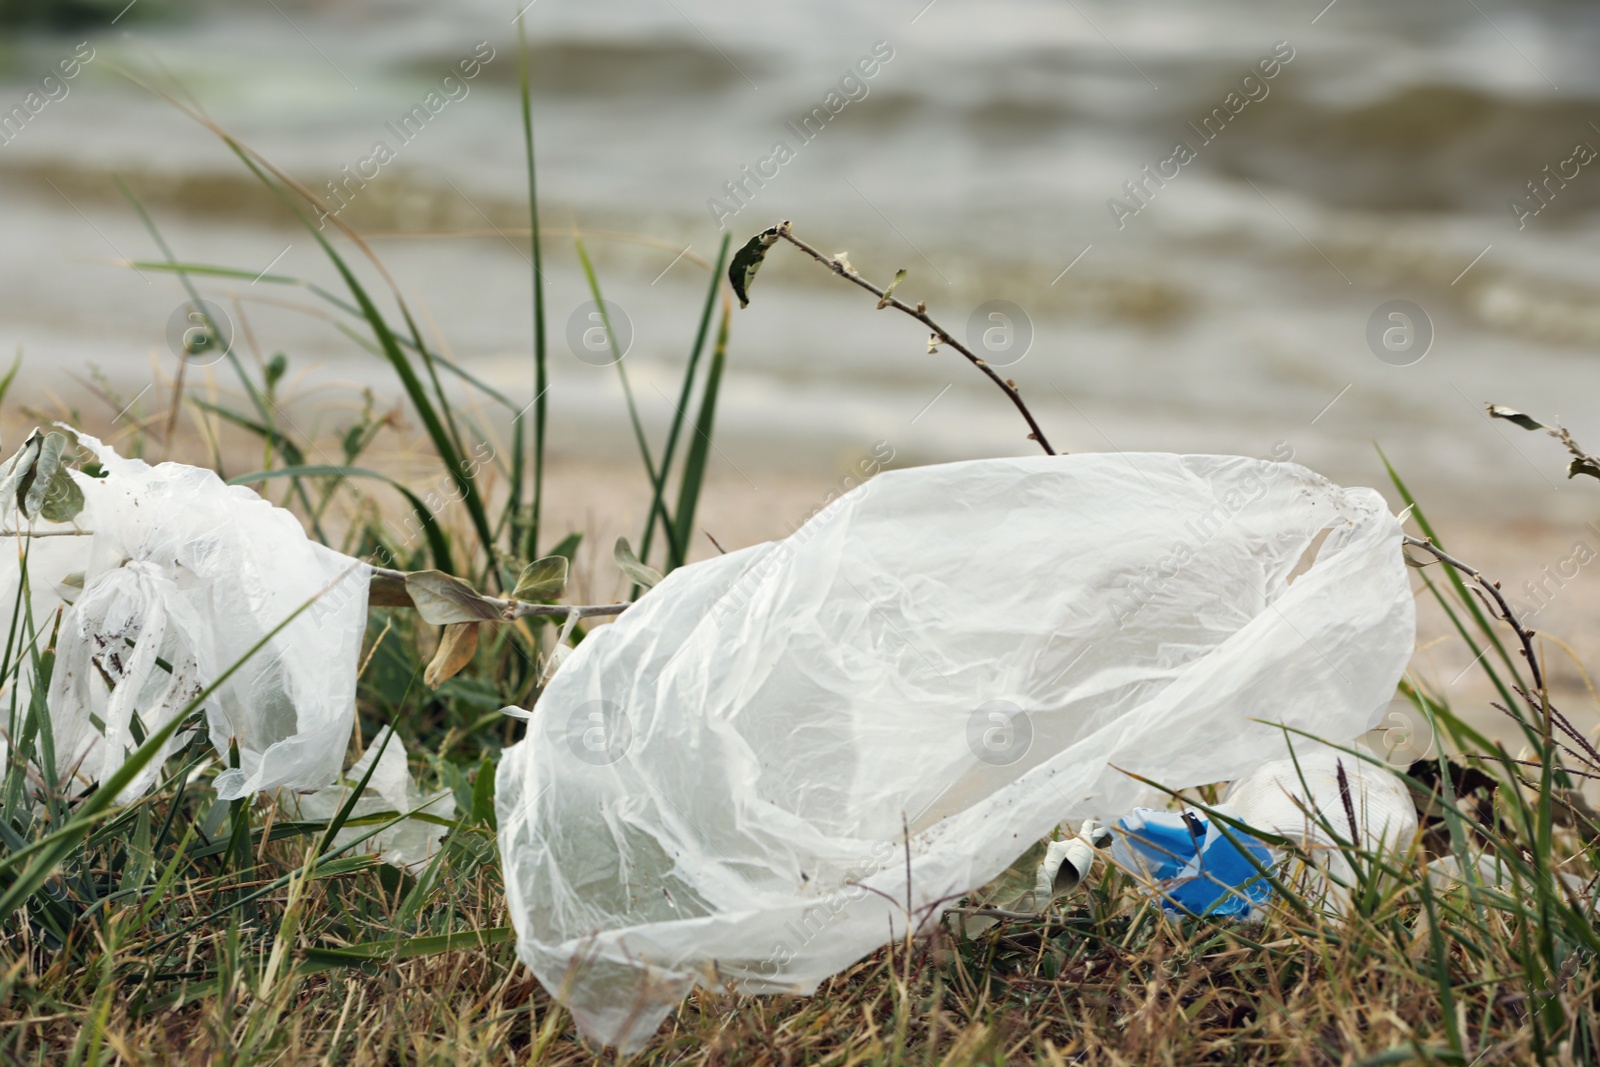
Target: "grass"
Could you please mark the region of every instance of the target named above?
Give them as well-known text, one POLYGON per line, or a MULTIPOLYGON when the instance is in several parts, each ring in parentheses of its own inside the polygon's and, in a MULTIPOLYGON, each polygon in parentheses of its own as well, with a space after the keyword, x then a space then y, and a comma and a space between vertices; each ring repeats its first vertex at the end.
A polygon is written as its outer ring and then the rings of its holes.
MULTIPOLYGON (((1479 663, 1524 738, 1514 754, 1471 727, 1427 677, 1407 677, 1399 690, 1481 777, 1473 795, 1455 795, 1448 765, 1413 767, 1414 785, 1431 817, 1403 855, 1371 855, 1347 840, 1349 909, 1336 918, 1277 871, 1280 890, 1262 922, 1242 924, 1173 918, 1124 875, 1101 866, 1085 888, 1038 921, 1004 921, 972 941, 941 927, 929 939, 888 946, 829 980, 811 997, 744 997, 700 991, 687 998, 635 1064, 1580 1063, 1600 1058, 1600 945, 1590 900, 1598 827, 1576 786, 1600 770, 1600 756, 1531 685, 1512 634, 1454 570, 1427 568, 1419 575, 1466 643, 1495 649, 1479 663), (1505 871, 1505 881, 1433 878, 1444 859, 1473 872, 1483 857, 1505 871)), ((359 851, 405 812, 291 821, 272 802, 219 802, 208 783, 224 763, 198 733, 165 763, 160 784, 131 805, 114 805, 115 781, 87 791, 57 779, 42 684, 24 702, 18 677, 49 678, 54 620, 18 616, 0 657, 0 696, 11 742, 0 787, 0 1059, 24 1064, 493 1063, 576 1064, 619 1059, 589 1046, 514 955, 495 842, 493 767, 519 728, 497 709, 532 702, 557 629, 533 616, 487 630, 471 666, 433 691, 417 681, 439 637, 405 608, 372 610, 358 700, 360 738, 393 724, 423 778, 455 795, 441 850, 422 870, 400 872, 359 851)), ((313 441, 276 416, 288 360, 232 358, 233 389, 174 380, 168 407, 141 417, 120 443, 129 453, 227 461, 234 483, 273 491, 333 548, 399 569, 439 568, 503 590, 533 558, 577 553, 582 536, 551 533, 545 513, 546 348, 538 210, 532 207, 533 404, 525 410, 431 348, 396 289, 361 282, 388 277, 355 232, 325 241, 310 193, 220 129, 217 134, 323 245, 333 281, 264 276, 321 304, 353 343, 388 364, 422 428, 416 460, 434 465, 436 491, 399 479, 376 452, 403 438, 398 417, 377 415, 372 398, 313 441), (508 443, 490 432, 494 417, 519 416, 508 443)), ((648 505, 640 556, 666 570, 683 564, 714 435, 719 388, 731 354, 724 245, 695 314, 671 429, 654 444, 635 413, 648 505)), ((251 275, 176 257, 144 215, 163 258, 138 266, 178 276, 196 302, 197 286, 251 275)), ((595 300, 602 283, 579 237, 576 252, 595 300)), ((534 199, 531 107, 524 89, 524 130, 534 199)), ((137 760, 150 760, 177 720, 145 741, 137 760)), ((1437 539, 1420 508, 1412 522, 1437 539)), ((1287 867, 1312 860, 1288 848, 1287 867)), ((0 379, 0 403, 17 370, 0 379)))

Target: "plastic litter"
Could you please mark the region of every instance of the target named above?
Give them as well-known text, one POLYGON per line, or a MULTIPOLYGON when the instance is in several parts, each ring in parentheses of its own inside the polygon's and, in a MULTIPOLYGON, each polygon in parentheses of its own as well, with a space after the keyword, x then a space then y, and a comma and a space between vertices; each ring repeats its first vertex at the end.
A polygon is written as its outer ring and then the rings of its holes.
POLYGON ((1374 490, 1341 488, 1299 466, 1220 456, 1105 454, 989 460, 883 473, 825 508, 791 536, 676 570, 615 623, 592 631, 550 680, 521 743, 506 751, 497 776, 497 808, 508 903, 522 958, 593 1039, 634 1050, 695 983, 744 992, 812 992, 820 981, 891 939, 925 927, 962 894, 989 881, 1063 820, 1130 811, 1148 792, 1128 771, 1177 788, 1235 778, 1288 751, 1276 721, 1335 739, 1364 733, 1387 705, 1414 646, 1414 612, 1396 521, 1374 490))
POLYGON ((1417 809, 1404 783, 1394 773, 1351 755, 1326 750, 1304 751, 1309 746, 1300 741, 1293 757, 1267 762, 1232 784, 1224 799, 1242 821, 1263 831, 1299 839, 1310 849, 1336 850, 1336 842, 1326 823, 1346 842, 1357 841, 1361 848, 1371 851, 1404 847, 1418 828, 1417 809), (1339 775, 1342 766, 1350 800, 1349 813, 1346 808, 1339 775), (1357 823, 1351 827, 1350 811, 1357 823))
POLYGON ((1075 835, 1039 843, 1023 854, 1006 872, 969 898, 977 907, 959 912, 958 929, 962 937, 973 938, 992 927, 1002 918, 1033 917, 1041 915, 1051 906, 1076 891, 1092 874, 1097 853, 1111 844, 1112 832, 1092 818, 1083 822, 1075 835))
MULTIPOLYGON (((403 744, 385 725, 372 740, 363 755, 344 773, 342 782, 306 795, 288 795, 284 804, 298 818, 319 821, 333 820, 348 800, 351 790, 360 783, 376 757, 378 763, 363 793, 352 808, 352 818, 383 813, 403 814, 417 812, 447 820, 456 814, 456 804, 448 789, 431 797, 423 796, 407 770, 407 755, 403 744)), ((433 857, 447 828, 412 816, 360 844, 363 851, 376 854, 391 865, 415 871, 433 857)), ((370 826, 345 827, 335 835, 333 845, 342 846, 372 831, 370 826)))
POLYGON ((1296 742, 1294 758, 1267 762, 1231 785, 1224 801, 1238 819, 1259 830, 1296 840, 1311 854, 1315 869, 1294 877, 1298 891, 1316 896, 1326 892, 1325 900, 1336 910, 1342 910, 1346 886, 1351 884, 1355 871, 1333 835, 1369 853, 1394 852, 1408 847, 1419 828, 1416 806, 1404 783, 1394 774, 1357 757, 1296 742), (1344 774, 1344 787, 1340 783, 1340 767, 1344 774))
MULTIPOLYGON (((1250 920, 1272 896, 1272 887, 1261 873, 1275 863, 1275 853, 1253 836, 1230 827, 1225 835, 1222 823, 1194 807, 1175 812, 1138 808, 1118 821, 1112 847, 1112 860, 1160 896, 1164 909, 1185 915, 1250 920)), ((1218 806, 1219 813, 1235 817, 1235 813, 1218 806)))
MULTIPOLYGON (((51 611, 64 607, 48 699, 60 773, 95 782, 115 771, 136 744, 135 713, 144 731, 155 731, 313 596, 319 598, 245 663, 204 705, 211 739, 223 759, 236 741, 240 766, 220 773, 215 786, 224 801, 274 789, 315 790, 336 780, 353 725, 357 659, 365 628, 369 568, 308 539, 295 518, 246 488, 227 486, 211 471, 167 462, 156 466, 123 457, 91 436, 77 434, 105 470, 103 479, 70 472, 85 504, 74 524, 31 523, 34 531, 82 529, 88 536, 29 538, 34 622, 46 629, 51 611)), ((0 592, 11 591, 0 610, 8 627, 19 571, 13 553, 0 562, 0 592)), ((153 768, 128 788, 123 800, 147 790, 157 774, 153 768)), ((8 506, 7 528, 17 532, 24 517, 8 506)))
POLYGON ((1096 821, 1087 819, 1077 835, 1063 840, 1053 841, 1048 844, 1045 857, 1037 870, 1032 905, 1038 910, 1076 890, 1092 873, 1097 848, 1105 847, 1111 840, 1110 832, 1101 828, 1096 821))

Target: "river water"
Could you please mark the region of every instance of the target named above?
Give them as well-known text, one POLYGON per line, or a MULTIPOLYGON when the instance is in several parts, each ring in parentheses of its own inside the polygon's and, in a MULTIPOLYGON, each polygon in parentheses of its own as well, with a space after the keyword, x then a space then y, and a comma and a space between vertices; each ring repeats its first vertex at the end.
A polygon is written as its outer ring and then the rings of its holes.
MULTIPOLYGON (((902 289, 957 332, 999 330, 996 361, 1018 382, 1058 449, 1219 451, 1294 457, 1346 482, 1380 480, 1374 442, 1438 500, 1583 511, 1585 487, 1563 487, 1560 447, 1481 414, 1490 399, 1563 421, 1600 449, 1600 248, 1597 244, 1600 10, 1589 4, 1461 0, 1181 3, 1176 0, 1034 0, 760 3, 713 0, 538 0, 526 8, 547 247, 557 445, 567 452, 620 456, 630 447, 615 370, 573 356, 567 326, 587 297, 566 232, 584 229, 607 291, 631 324, 628 366, 648 422, 664 425, 705 285, 705 267, 725 229, 739 241, 779 220, 880 283, 906 267, 902 289)), ((340 217, 362 229, 439 343, 519 404, 533 398, 515 6, 498 2, 199 3, 177 10, 146 0, 115 22, 95 18, 68 32, 10 31, 0 49, 0 114, 23 108, 0 147, 0 345, 26 352, 25 391, 66 393, 94 367, 129 398, 172 362, 167 325, 183 294, 173 278, 117 265, 160 254, 112 180, 119 174, 152 214, 179 259, 237 267, 248 276, 205 288, 238 319, 238 345, 288 354, 308 420, 348 382, 393 388, 382 364, 337 330, 313 297, 271 281, 280 274, 336 283, 324 257, 211 133, 124 73, 191 103, 314 190, 339 189, 340 217), (76 77, 41 83, 65 61, 76 77)), ((954 353, 927 354, 922 328, 780 246, 734 320, 717 463, 776 462, 891 443, 905 462, 1031 450, 1011 406, 954 353)))

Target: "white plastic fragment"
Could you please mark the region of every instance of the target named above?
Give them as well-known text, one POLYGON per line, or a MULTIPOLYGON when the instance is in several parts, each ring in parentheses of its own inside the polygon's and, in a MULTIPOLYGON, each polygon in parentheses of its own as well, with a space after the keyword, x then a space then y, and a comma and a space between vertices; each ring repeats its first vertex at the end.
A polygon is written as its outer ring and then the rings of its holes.
POLYGON ((1070 838, 1050 842, 1043 860, 1037 869, 1033 901, 1035 908, 1041 910, 1056 899, 1072 892, 1088 878, 1093 869, 1097 845, 1108 845, 1111 837, 1101 829, 1095 819, 1085 821, 1078 834, 1070 838))
POLYGON ((1293 757, 1267 762, 1232 784, 1225 798, 1240 820, 1253 827, 1302 841, 1308 847, 1333 850, 1337 845, 1325 822, 1345 841, 1359 840, 1360 848, 1370 851, 1404 848, 1418 828, 1417 809, 1405 785, 1396 774, 1360 758, 1299 741, 1293 757), (1351 827, 1339 779, 1342 766, 1356 825, 1351 827))
MULTIPOLYGON (((48 697, 56 748, 83 779, 99 782, 114 774, 146 733, 159 729, 182 711, 203 688, 197 652, 208 643, 205 625, 193 603, 179 594, 175 576, 148 560, 131 560, 92 581, 64 616, 57 642, 58 656, 48 697), (135 717, 144 727, 136 731, 135 717)), ((160 760, 153 761, 127 786, 119 800, 125 802, 146 792, 156 780, 166 757, 183 745, 185 738, 176 735, 167 742, 160 760)))
POLYGON ((1323 886, 1303 882, 1298 888, 1318 893, 1326 889, 1328 902, 1338 911, 1355 872, 1334 836, 1368 853, 1395 853, 1409 846, 1418 829, 1417 809, 1404 783, 1394 773, 1354 756, 1302 741, 1296 741, 1294 757, 1267 762, 1232 784, 1225 798, 1231 814, 1249 826, 1298 841, 1311 854, 1318 870, 1332 877, 1323 886), (1339 782, 1341 766, 1344 773, 1344 786, 1339 782))
POLYGON ((496 801, 508 902, 523 959, 591 1037, 630 1050, 640 1046, 695 983, 747 992, 804 992, 890 939, 924 927, 963 893, 992 879, 1062 820, 1125 813, 1147 795, 1129 771, 1178 788, 1234 778, 1287 751, 1278 722, 1336 739, 1362 734, 1386 707, 1414 645, 1413 605, 1395 520, 1376 491, 1341 488, 1300 467, 1235 457, 1107 454, 980 461, 884 473, 832 504, 789 537, 676 570, 615 623, 592 631, 548 683, 524 740, 503 755, 496 801))
POLYGON ((1075 835, 1042 843, 1043 854, 1034 866, 1031 883, 1016 893, 1019 882, 1015 875, 1024 872, 1029 856, 1026 852, 1001 878, 980 892, 972 907, 961 910, 956 929, 963 938, 975 938, 994 926, 1000 919, 1043 915, 1051 905, 1075 892, 1092 873, 1097 850, 1111 846, 1111 832, 1093 819, 1086 819, 1075 835))
MULTIPOLYGON (((404 814, 414 812, 444 819, 452 818, 456 812, 455 800, 448 789, 428 798, 417 787, 408 770, 406 748, 386 725, 372 740, 363 755, 343 774, 341 782, 307 795, 286 795, 285 806, 299 818, 323 822, 335 818, 377 757, 377 764, 363 794, 352 807, 351 818, 382 813, 404 814)), ((411 817, 359 844, 360 851, 379 855, 386 863, 416 872, 433 857, 446 831, 445 826, 411 817)), ((346 826, 335 835, 333 845, 341 846, 372 831, 370 826, 346 826)))
MULTIPOLYGON (((203 705, 212 742, 225 760, 236 742, 240 765, 215 779, 219 796, 228 801, 259 791, 318 788, 336 780, 353 724, 357 659, 366 623, 368 566, 309 540, 294 517, 244 487, 229 487, 210 471, 169 462, 155 466, 123 457, 91 436, 77 435, 98 458, 104 478, 71 472, 86 501, 76 525, 92 536, 27 538, 35 623, 47 634, 50 611, 65 607, 48 699, 60 772, 95 782, 119 768, 141 733, 155 731, 305 603, 317 599, 243 664, 203 705), (65 584, 74 572, 82 575, 81 590, 65 584)), ((17 561, 8 553, 0 563, 0 589, 17 587, 17 561)), ((124 800, 150 786, 153 769, 126 790, 124 800)), ((8 628, 13 600, 0 606, 8 628)))

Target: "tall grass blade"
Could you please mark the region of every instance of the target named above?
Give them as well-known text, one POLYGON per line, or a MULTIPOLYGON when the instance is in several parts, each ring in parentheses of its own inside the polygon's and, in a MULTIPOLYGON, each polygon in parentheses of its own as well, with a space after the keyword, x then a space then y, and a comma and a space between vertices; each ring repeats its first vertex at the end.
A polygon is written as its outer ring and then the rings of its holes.
MULTIPOLYGON (((530 219, 534 345, 534 421, 531 433, 533 453, 533 490, 530 515, 525 537, 524 557, 529 560, 538 558, 539 531, 543 500, 548 377, 541 237, 538 202, 528 51, 523 18, 519 17, 517 23, 519 50, 519 92, 528 184, 528 207, 530 219)), ((514 500, 520 500, 521 480, 520 475, 513 483, 514 500)))
MULTIPOLYGON (((293 188, 309 200, 310 193, 298 187, 285 175, 275 169, 270 176, 255 154, 214 124, 185 107, 190 114, 216 134, 264 186, 276 195, 320 246, 341 277, 377 341, 384 356, 395 371, 452 481, 456 484, 487 558, 496 558, 494 540, 482 498, 455 443, 454 436, 424 388, 391 327, 347 263, 314 222, 284 190, 293 188)), ((432 374, 430 358, 402 302, 402 310, 425 363, 432 374)), ((440 398, 447 408, 449 403, 440 392, 440 398)))
POLYGON ((23 359, 23 351, 19 345, 16 356, 12 364, 4 376, 0 378, 0 403, 3 403, 5 397, 8 393, 20 369, 23 359))
POLYGON ((732 302, 725 297, 722 315, 698 415, 686 457, 675 515, 676 526, 675 535, 671 540, 672 566, 680 566, 685 562, 692 535, 694 518, 701 493, 712 440, 720 383, 725 368, 732 307, 732 302))
MULTIPOLYGON (((701 313, 694 342, 675 409, 673 420, 662 455, 662 480, 656 491, 658 497, 664 492, 666 479, 670 473, 680 435, 690 402, 696 373, 704 348, 715 304, 716 294, 720 291, 731 235, 724 235, 701 313)), ((652 544, 655 527, 655 515, 660 509, 654 506, 641 539, 641 558, 648 559, 652 544)), ((669 558, 667 569, 671 570, 685 562, 681 555, 669 558)), ((686 554, 688 540, 680 536, 678 543, 686 554)))
POLYGON ((638 448, 652 487, 651 515, 659 519, 668 536, 670 555, 680 555, 675 529, 662 501, 665 470, 656 468, 638 411, 621 350, 614 331, 599 282, 580 235, 574 234, 577 253, 591 293, 599 311, 622 386, 638 448))

